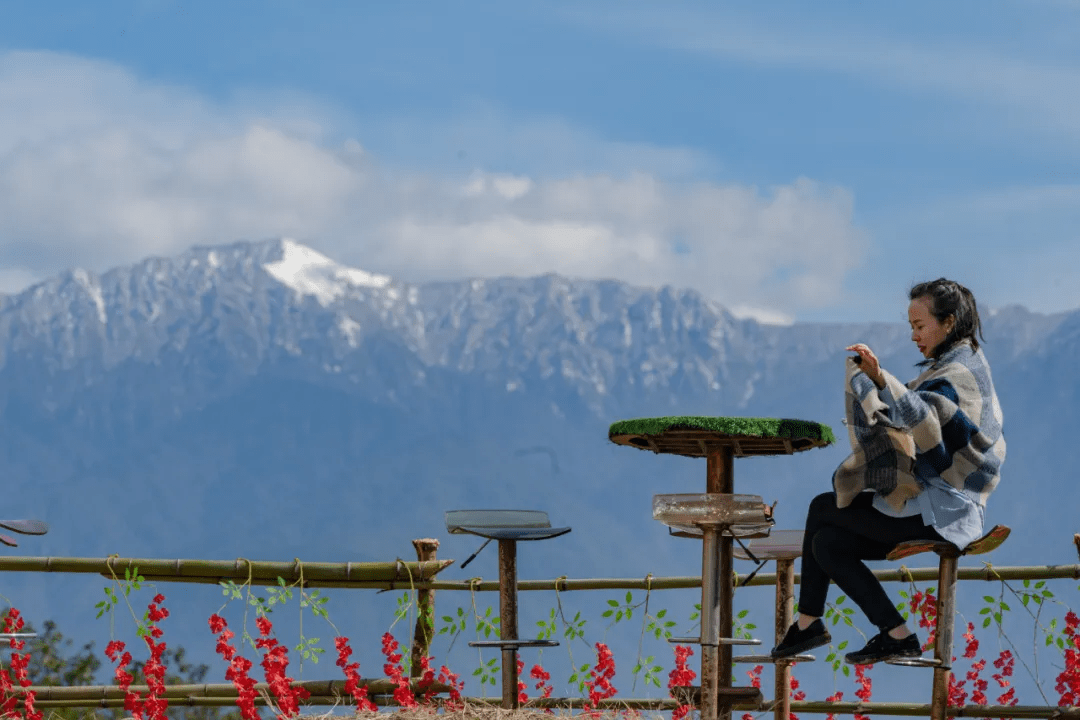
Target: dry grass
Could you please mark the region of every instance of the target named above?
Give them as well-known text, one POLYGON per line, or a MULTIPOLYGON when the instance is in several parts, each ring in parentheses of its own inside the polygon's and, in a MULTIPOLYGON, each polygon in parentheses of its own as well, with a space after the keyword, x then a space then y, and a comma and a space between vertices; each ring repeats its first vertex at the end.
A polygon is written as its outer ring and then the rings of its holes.
MULTIPOLYGON (((511 710, 480 704, 466 705, 463 709, 450 711, 439 709, 436 716, 441 720, 551 720, 561 718, 580 717, 584 712, 580 710, 558 709, 549 711, 526 708, 511 710)), ((431 720, 437 713, 431 708, 408 709, 400 708, 392 710, 384 708, 382 713, 370 712, 357 713, 355 717, 370 720, 392 713, 394 720, 431 720)), ((664 716, 658 712, 627 709, 606 709, 596 713, 594 717, 600 720, 610 720, 629 717, 644 720, 662 720, 664 716)), ((321 714, 302 715, 296 720, 329 720, 342 715, 328 712, 321 714)))

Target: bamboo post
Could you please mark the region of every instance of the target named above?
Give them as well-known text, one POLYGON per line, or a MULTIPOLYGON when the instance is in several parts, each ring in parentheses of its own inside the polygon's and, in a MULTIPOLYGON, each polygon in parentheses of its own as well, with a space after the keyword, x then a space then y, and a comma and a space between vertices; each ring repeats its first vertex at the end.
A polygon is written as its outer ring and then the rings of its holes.
MULTIPOLYGON (((423 588, 416 591, 417 615, 411 654, 410 675, 413 679, 421 676, 422 670, 421 658, 429 655, 431 642, 434 634, 434 590, 423 588)), ((419 562, 434 561, 440 543, 437 539, 429 538, 419 538, 412 541, 419 562)))
MULTIPOLYGON (((794 560, 790 558, 777 558, 776 564, 775 625, 775 644, 779 644, 793 621, 794 607, 794 560)), ((791 709, 790 685, 791 671, 791 662, 776 662, 775 667, 774 700, 774 720, 788 720, 791 709)))
POLYGON ((951 671, 955 601, 958 553, 941 552, 939 563, 939 591, 936 603, 935 658, 938 662, 934 669, 931 705, 931 720, 947 720, 948 687, 951 671))
MULTIPOLYGON (((499 539, 500 630, 500 640, 518 640, 517 583, 516 560, 516 541, 499 539)), ((502 647, 502 700, 501 707, 505 709, 518 709, 518 692, 517 647, 512 645, 502 647)))

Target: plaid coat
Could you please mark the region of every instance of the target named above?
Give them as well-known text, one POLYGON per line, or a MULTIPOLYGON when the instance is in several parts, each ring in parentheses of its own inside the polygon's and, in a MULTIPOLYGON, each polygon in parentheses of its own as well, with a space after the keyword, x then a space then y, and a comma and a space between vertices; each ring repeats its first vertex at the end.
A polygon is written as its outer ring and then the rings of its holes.
POLYGON ((1006 449, 1002 428, 1002 414, 984 354, 963 340, 932 363, 915 379, 905 385, 882 369, 886 387, 880 390, 850 358, 846 360, 845 399, 848 430, 853 452, 835 471, 833 481, 838 507, 846 507, 860 491, 869 489, 878 492, 893 509, 900 511, 908 499, 920 493, 925 480, 936 475, 983 506, 998 483, 1006 449))

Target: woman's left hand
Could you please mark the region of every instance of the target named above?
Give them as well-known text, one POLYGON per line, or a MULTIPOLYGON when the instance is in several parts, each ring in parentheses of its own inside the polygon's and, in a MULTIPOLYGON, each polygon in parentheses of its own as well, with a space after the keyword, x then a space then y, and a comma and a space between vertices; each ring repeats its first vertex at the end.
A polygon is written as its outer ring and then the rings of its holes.
POLYGON ((847 346, 846 350, 855 352, 861 357, 861 362, 860 367, 871 380, 880 388, 884 387, 885 383, 877 357, 867 345, 860 343, 847 346))

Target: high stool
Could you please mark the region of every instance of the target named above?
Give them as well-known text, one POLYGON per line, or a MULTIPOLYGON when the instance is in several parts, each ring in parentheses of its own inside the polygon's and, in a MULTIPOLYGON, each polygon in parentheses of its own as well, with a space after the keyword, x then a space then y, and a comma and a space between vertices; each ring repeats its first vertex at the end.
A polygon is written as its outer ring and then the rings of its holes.
POLYGON ((938 593, 936 604, 936 624, 934 658, 899 658, 885 662, 890 664, 913 667, 934 667, 931 707, 931 720, 945 720, 946 716, 954 631, 955 588, 958 572, 958 558, 963 555, 981 554, 994 550, 1006 540, 1011 531, 1005 525, 997 525, 987 533, 961 550, 950 542, 917 540, 900 543, 887 556, 887 560, 897 560, 927 551, 935 552, 939 555, 938 593))
MULTIPOLYGON (((769 537, 752 539, 747 547, 740 547, 734 550, 734 556, 739 559, 751 560, 761 564, 769 560, 776 560, 775 603, 774 630, 777 645, 782 640, 788 628, 793 623, 794 603, 794 559, 800 557, 804 532, 800 530, 777 530, 771 532, 769 537)), ((774 715, 777 720, 787 720, 790 715, 790 692, 791 664, 815 660, 815 656, 808 654, 800 654, 778 660, 769 655, 753 655, 737 656, 732 659, 735 663, 775 664, 774 703, 774 715)))
POLYGON ((732 622, 733 573, 729 562, 725 568, 719 551, 721 538, 730 543, 736 538, 762 537, 768 534, 773 524, 771 509, 764 505, 760 496, 728 493, 708 493, 703 494, 658 494, 653 497, 653 518, 667 525, 672 536, 703 540, 701 631, 698 637, 670 637, 667 642, 675 644, 700 644, 702 657, 701 686, 671 689, 681 703, 697 706, 704 720, 710 715, 730 717, 730 707, 739 703, 760 704, 762 697, 760 689, 752 686, 730 686, 732 645, 761 645, 761 640, 726 637, 721 634, 722 625, 730 629, 732 622), (722 654, 729 659, 721 663, 722 654))
POLYGON ((498 541, 499 558, 500 631, 498 640, 469 642, 469 647, 496 647, 502 650, 502 709, 515 709, 519 707, 518 690, 517 649, 521 647, 557 647, 558 642, 547 640, 523 640, 518 638, 516 547, 517 541, 549 539, 570 532, 571 528, 552 528, 546 512, 529 510, 452 510, 445 513, 446 528, 452 534, 471 534, 486 538, 485 542, 472 556, 462 563, 463 567, 493 539, 498 541))

